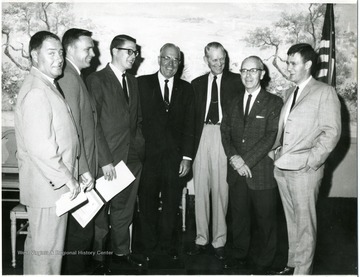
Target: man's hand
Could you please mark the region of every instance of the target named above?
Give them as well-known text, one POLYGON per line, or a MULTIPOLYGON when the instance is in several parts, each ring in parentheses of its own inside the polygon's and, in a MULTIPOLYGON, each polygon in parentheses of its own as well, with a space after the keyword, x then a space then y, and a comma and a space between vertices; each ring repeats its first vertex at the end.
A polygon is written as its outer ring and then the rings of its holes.
POLYGON ((73 178, 69 180, 65 185, 69 188, 70 192, 70 200, 71 200, 75 199, 80 192, 81 191, 80 186, 78 182, 78 181, 73 178))
POLYGON ((102 170, 104 174, 105 180, 111 181, 117 177, 116 174, 115 168, 112 163, 109 164, 102 167, 102 170))
POLYGON ((245 163, 243 166, 238 169, 237 168, 237 172, 238 172, 240 176, 245 176, 247 178, 252 178, 252 174, 250 169, 245 163))
POLYGON ((179 177, 183 177, 186 176, 190 169, 191 161, 186 159, 183 159, 180 164, 179 171, 179 177))
POLYGON ((85 172, 87 173, 83 173, 80 177, 82 186, 86 189, 83 191, 87 192, 90 191, 94 188, 95 180, 91 174, 90 172, 85 172))
POLYGON ((230 158, 230 165, 234 168, 232 169, 237 170, 241 168, 245 163, 243 159, 242 159, 240 155, 235 155, 230 158))

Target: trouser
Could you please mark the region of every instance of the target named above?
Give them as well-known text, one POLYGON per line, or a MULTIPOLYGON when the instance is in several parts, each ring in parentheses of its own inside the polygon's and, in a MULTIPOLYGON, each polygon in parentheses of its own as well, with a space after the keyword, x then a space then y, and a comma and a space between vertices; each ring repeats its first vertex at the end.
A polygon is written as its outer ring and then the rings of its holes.
POLYGON ((210 209, 210 204, 212 207, 212 244, 214 248, 222 247, 226 244, 227 234, 226 216, 228 205, 228 185, 226 181, 227 165, 227 160, 221 140, 220 125, 204 124, 199 146, 193 166, 195 198, 196 238, 195 243, 199 245, 205 245, 209 243, 209 231, 210 209))
POLYGON ((36 208, 27 206, 27 211, 29 219, 28 233, 25 241, 24 250, 24 275, 60 275, 61 271, 62 256, 63 252, 68 214, 65 214, 59 217, 56 214, 56 207, 44 208, 36 208))
POLYGON ((248 257, 251 238, 251 233, 257 234, 256 240, 259 245, 259 251, 252 256, 257 266, 267 267, 271 266, 276 253, 277 237, 277 212, 276 208, 277 198, 277 188, 266 189, 262 190, 254 190, 249 188, 244 177, 239 176, 235 183, 231 184, 229 192, 232 217, 233 240, 234 250, 234 256, 239 259, 244 259, 248 257), (255 215, 255 221, 257 228, 256 232, 252 232, 251 228, 252 224, 251 215, 255 215))
POLYGON ((317 221, 316 214, 316 203, 323 174, 324 167, 322 166, 316 171, 310 168, 308 171, 303 170, 295 171, 283 170, 275 167, 274 172, 275 178, 278 183, 279 190, 286 218, 288 232, 289 248, 287 265, 295 268, 294 274, 299 275, 311 274, 316 244, 317 221))

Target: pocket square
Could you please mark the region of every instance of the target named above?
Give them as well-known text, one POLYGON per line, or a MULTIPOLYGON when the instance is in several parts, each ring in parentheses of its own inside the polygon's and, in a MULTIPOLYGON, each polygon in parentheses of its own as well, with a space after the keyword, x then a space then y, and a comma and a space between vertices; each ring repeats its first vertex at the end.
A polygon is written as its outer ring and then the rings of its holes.
POLYGON ((262 118, 266 118, 263 116, 258 115, 255 117, 261 119, 262 118))

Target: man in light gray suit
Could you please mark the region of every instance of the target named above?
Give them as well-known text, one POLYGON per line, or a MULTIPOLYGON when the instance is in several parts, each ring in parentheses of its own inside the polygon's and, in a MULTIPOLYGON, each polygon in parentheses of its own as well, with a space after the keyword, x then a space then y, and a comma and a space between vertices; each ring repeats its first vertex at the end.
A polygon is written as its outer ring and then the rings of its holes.
POLYGON ((63 58, 63 49, 59 37, 47 31, 41 31, 31 37, 29 49, 33 66, 23 83, 19 93, 15 113, 15 128, 18 152, 20 188, 20 202, 26 206, 29 219, 29 226, 24 248, 24 274, 41 275, 60 274, 67 219, 67 214, 57 217, 56 212, 56 207, 55 203, 62 195, 70 190, 70 198, 74 199, 80 191, 79 183, 76 179, 78 166, 77 159, 80 152, 78 136, 76 128, 71 112, 55 79, 62 74, 63 58))
POLYGON ((340 137, 341 129, 340 103, 334 88, 312 78, 311 73, 316 61, 316 53, 309 44, 302 43, 291 46, 288 51, 287 68, 290 74, 290 79, 298 86, 287 91, 284 105, 280 115, 279 130, 273 149, 269 154, 275 161, 274 175, 278 185, 285 213, 287 223, 289 246, 287 266, 275 274, 286 275, 292 274, 299 275, 311 274, 316 242, 317 221, 316 216, 316 202, 324 170, 324 164, 327 158, 336 145, 340 137))

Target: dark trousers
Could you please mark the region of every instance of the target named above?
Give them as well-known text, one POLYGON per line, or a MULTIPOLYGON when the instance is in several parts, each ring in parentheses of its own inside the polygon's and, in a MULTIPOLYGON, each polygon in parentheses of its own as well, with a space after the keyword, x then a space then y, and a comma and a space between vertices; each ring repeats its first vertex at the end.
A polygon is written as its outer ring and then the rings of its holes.
MULTIPOLYGON (((131 245, 129 227, 132 222, 136 202, 139 183, 142 169, 142 165, 135 152, 133 154, 129 154, 128 160, 126 164, 135 177, 136 178, 129 186, 114 197, 103 207, 95 217, 95 231, 94 244, 93 248, 96 253, 94 258, 99 261, 104 261, 107 255, 112 254, 106 251, 106 245, 109 232, 109 223, 111 226, 111 251, 117 254, 126 255, 130 253, 130 243, 131 245)), ((117 178, 121 178, 121 176, 117 176, 117 178)))
POLYGON ((92 220, 83 228, 76 220, 72 215, 69 215, 64 249, 65 255, 63 256, 62 267, 62 274, 68 275, 79 274, 83 274, 87 271, 92 254, 92 246, 94 234, 94 220, 92 220))
POLYGON ((259 244, 258 251, 253 257, 256 265, 266 267, 271 265, 275 256, 276 251, 277 237, 277 212, 276 208, 277 198, 277 188, 261 190, 252 190, 247 185, 244 177, 239 176, 235 182, 229 186, 229 193, 231 206, 232 220, 234 255, 236 258, 243 259, 248 256, 251 239, 251 214, 255 215, 255 221, 257 228, 256 232, 257 236, 256 240, 259 244))
POLYGON ((144 164, 144 168, 139 189, 139 202, 140 212, 139 217, 141 226, 142 242, 145 253, 151 253, 158 246, 164 249, 176 248, 178 243, 177 230, 177 215, 179 207, 183 188, 186 182, 183 178, 179 178, 179 169, 181 158, 178 154, 164 152, 155 156, 147 156, 144 164), (159 194, 161 194, 161 211, 159 214, 159 194))

